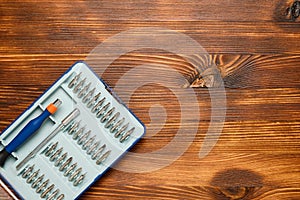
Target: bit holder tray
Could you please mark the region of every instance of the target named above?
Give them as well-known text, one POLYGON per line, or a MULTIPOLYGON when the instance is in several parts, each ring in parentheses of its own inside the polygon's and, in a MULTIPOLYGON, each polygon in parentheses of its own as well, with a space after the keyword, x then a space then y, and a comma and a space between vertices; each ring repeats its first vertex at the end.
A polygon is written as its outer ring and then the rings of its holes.
POLYGON ((0 136, 0 150, 12 141, 18 133, 29 121, 43 112, 48 104, 52 102, 56 99, 60 99, 63 103, 58 109, 56 113, 48 118, 37 132, 32 136, 8 158, 4 166, 0 167, 1 179, 13 188, 20 198, 25 199, 76 199, 90 186, 97 180, 119 159, 145 134, 145 127, 129 109, 114 94, 104 81, 99 78, 84 62, 78 62, 73 66, 60 78, 3 132, 0 136), (78 117, 67 125, 56 135, 33 157, 23 167, 18 170, 17 167, 23 159, 55 129, 59 126, 61 121, 74 109, 78 109, 80 113, 78 117))

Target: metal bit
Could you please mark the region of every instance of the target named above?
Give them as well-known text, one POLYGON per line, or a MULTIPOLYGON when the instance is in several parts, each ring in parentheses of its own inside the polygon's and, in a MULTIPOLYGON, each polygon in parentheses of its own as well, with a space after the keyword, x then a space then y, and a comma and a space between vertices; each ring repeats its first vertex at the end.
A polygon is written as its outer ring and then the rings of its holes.
POLYGON ((109 118, 115 110, 115 107, 111 108, 101 119, 100 122, 103 123, 109 119, 109 118))
POLYGON ((81 175, 73 182, 74 187, 75 186, 77 186, 82 183, 85 177, 86 177, 86 173, 81 175))
POLYGON ((36 188, 42 181, 44 177, 44 174, 42 175, 41 176, 36 179, 38 180, 35 180, 31 186, 32 188, 36 188))
POLYGON ((58 165, 59 167, 66 158, 68 154, 66 153, 68 152, 65 153, 59 158, 57 160, 54 164, 54 166, 58 167, 58 165))
POLYGON ((83 144, 82 149, 85 150, 89 148, 92 144, 94 141, 96 137, 95 134, 94 136, 90 138, 83 144))
POLYGON ((72 126, 73 126, 75 122, 73 121, 71 122, 70 123, 68 126, 64 128, 63 132, 68 132, 72 126))
POLYGON ((84 127, 80 128, 73 136, 72 138, 75 140, 82 134, 85 129, 85 125, 84 127))
POLYGON ((135 127, 132 128, 128 131, 121 137, 119 141, 122 143, 127 140, 134 131, 135 129, 135 127))
POLYGON ((78 94, 78 96, 77 94, 78 98, 82 98, 88 91, 91 85, 91 82, 83 88, 78 94))
POLYGON ((31 184, 33 181, 38 175, 40 171, 40 169, 39 169, 33 173, 26 181, 28 184, 31 184))
POLYGON ((95 113, 102 105, 106 99, 106 97, 103 97, 91 110, 92 113, 95 113))
POLYGON ((55 151, 58 145, 58 142, 57 142, 51 146, 47 151, 46 149, 45 155, 48 157, 55 151))
POLYGON ((100 141, 96 141, 98 142, 95 142, 87 152, 88 156, 89 155, 93 153, 94 153, 94 152, 98 147, 100 145, 100 141))
POLYGON ((86 141, 89 136, 91 132, 90 129, 89 131, 82 135, 77 142, 80 146, 81 145, 86 141))
POLYGON ((35 165, 30 166, 32 167, 28 167, 22 175, 23 178, 27 178, 33 170, 35 166, 35 165))
POLYGON ((77 169, 73 174, 72 172, 71 176, 67 179, 71 182, 75 180, 75 178, 77 178, 82 171, 82 168, 77 169))
POLYGON ((125 119, 126 118, 123 118, 121 119, 115 124, 110 128, 110 132, 113 133, 118 130, 118 129, 121 125, 122 124, 124 123, 125 119))
POLYGON ((97 157, 101 156, 100 155, 106 147, 106 144, 103 145, 93 154, 91 158, 94 160, 98 158, 97 157))
POLYGON ((86 82, 86 78, 85 78, 81 81, 74 87, 73 92, 76 94, 81 88, 85 83, 86 82))
POLYGON ((50 143, 41 153, 42 154, 46 153, 51 147, 53 144, 54 143, 50 143))
POLYGON ((82 100, 83 103, 85 103, 90 100, 94 93, 96 88, 94 88, 88 92, 84 97, 82 100))
POLYGON ((66 197, 64 196, 66 195, 62 194, 58 196, 56 200, 62 200, 66 197))
POLYGON ((48 179, 42 183, 36 190, 36 193, 39 193, 45 189, 43 188, 46 188, 49 182, 49 179, 48 179))
POLYGON ((62 171, 63 171, 69 166, 73 159, 73 157, 69 157, 60 167, 59 170, 62 171))
POLYGON ((45 198, 48 194, 49 193, 52 191, 55 185, 53 184, 49 186, 40 196, 41 198, 45 198))
POLYGON ((57 189, 46 199, 49 200, 54 200, 60 191, 61 190, 57 189))
POLYGON ((51 160, 52 162, 57 159, 62 152, 63 151, 63 147, 62 147, 56 151, 50 158, 50 162, 51 160))
POLYGON ((109 155, 110 155, 111 151, 110 149, 109 151, 105 152, 96 162, 97 165, 99 165, 106 160, 109 155))
POLYGON ((101 95, 101 92, 100 92, 96 95, 88 102, 87 107, 89 108, 95 105, 97 101, 101 95))
POLYGON ((72 164, 65 172, 64 175, 66 177, 70 175, 77 166, 77 163, 72 164))
POLYGON ((71 128, 68 130, 68 134, 70 135, 74 133, 72 132, 75 132, 80 125, 81 121, 81 120, 73 124, 71 128))
POLYGON ((126 130, 129 125, 129 123, 126 124, 119 130, 115 133, 114 137, 117 138, 126 130))
POLYGON ((68 87, 71 88, 75 85, 76 85, 76 84, 82 73, 81 72, 75 76, 69 84, 68 87))
POLYGON ((18 173, 18 176, 24 173, 30 166, 28 165, 18 173))
POLYGON ((111 103, 109 101, 107 104, 102 107, 96 115, 97 118, 100 118, 106 111, 109 107, 111 103))
POLYGON ((112 125, 119 116, 120 114, 118 111, 112 118, 108 120, 108 121, 105 125, 105 126, 103 127, 108 128, 111 126, 112 126, 112 125))

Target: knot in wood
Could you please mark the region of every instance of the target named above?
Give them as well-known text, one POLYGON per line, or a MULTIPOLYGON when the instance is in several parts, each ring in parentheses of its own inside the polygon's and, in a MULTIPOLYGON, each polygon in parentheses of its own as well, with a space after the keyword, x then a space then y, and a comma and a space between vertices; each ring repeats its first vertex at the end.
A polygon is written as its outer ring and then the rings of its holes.
POLYGON ((195 87, 193 88, 200 87, 205 87, 209 88, 216 87, 221 87, 223 82, 223 80, 220 72, 218 68, 211 66, 213 67, 209 67, 202 72, 198 74, 195 77, 190 84, 189 88, 190 87, 195 87))
POLYGON ((288 12, 290 15, 292 20, 296 20, 299 16, 300 14, 300 1, 296 0, 292 5, 289 9, 288 7, 288 12))
POLYGON ((248 170, 238 169, 227 169, 229 170, 219 172, 212 178, 211 184, 215 189, 211 193, 214 200, 221 200, 225 199, 230 200, 249 200, 255 198, 255 192, 263 186, 263 182, 262 177, 258 174, 254 172, 248 170))
POLYGON ((228 187, 230 188, 226 188, 220 189, 220 191, 225 197, 230 199, 231 200, 237 200, 245 198, 249 192, 249 189, 246 187, 228 187))

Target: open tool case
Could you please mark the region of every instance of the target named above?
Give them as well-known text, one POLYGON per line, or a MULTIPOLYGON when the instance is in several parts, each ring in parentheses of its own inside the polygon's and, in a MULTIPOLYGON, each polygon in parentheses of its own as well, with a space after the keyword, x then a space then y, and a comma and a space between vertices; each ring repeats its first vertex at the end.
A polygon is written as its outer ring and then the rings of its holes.
POLYGON ((119 100, 105 83, 83 62, 78 62, 72 67, 60 78, 1 134, 0 139, 0 150, 9 144, 23 127, 32 119, 40 114, 45 110, 47 105, 57 99, 61 99, 62 103, 55 114, 51 115, 42 125, 34 135, 24 142, 24 144, 9 156, 4 166, 0 170, 2 180, 12 187, 19 196, 24 199, 64 199, 69 200, 78 198, 87 188, 97 180, 128 150, 142 137, 145 131, 144 126, 124 104, 119 100), (68 114, 72 112, 75 108, 80 113, 75 119, 70 122, 56 135, 33 157, 22 167, 18 170, 16 169, 22 160, 55 129, 56 129, 68 114))

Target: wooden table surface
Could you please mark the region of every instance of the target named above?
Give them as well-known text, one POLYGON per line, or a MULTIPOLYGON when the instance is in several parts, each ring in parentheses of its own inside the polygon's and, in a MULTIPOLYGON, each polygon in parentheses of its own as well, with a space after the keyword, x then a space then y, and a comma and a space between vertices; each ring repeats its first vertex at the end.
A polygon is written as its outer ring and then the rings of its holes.
MULTIPOLYGON (((164 64, 180 72, 189 84, 186 89, 193 89, 196 95, 200 111, 201 121, 195 120, 180 126, 180 112, 178 100, 169 89, 158 85, 146 85, 138 89, 132 97, 128 106, 145 124, 150 134, 162 124, 151 122, 150 109, 152 105, 161 104, 167 114, 167 120, 160 131, 152 135, 147 135, 131 151, 137 153, 151 152, 160 149, 169 143, 181 127, 187 132, 194 128, 199 128, 194 139, 182 156, 167 166, 158 170, 145 173, 133 173, 115 169, 111 169, 84 194, 80 199, 244 199, 300 199, 300 114, 300 23, 294 0, 254 1, 226 0, 168 0, 144 1, 90 0, 86 1, 32 0, 19 1, 13 0, 1 0, 0 9, 0 130, 5 128, 68 68, 78 60, 84 60, 96 46, 110 37, 127 30, 142 27, 161 27, 182 33, 197 41, 209 54, 209 58, 214 61, 223 78, 226 93, 227 107, 226 116, 222 132, 217 143, 209 154, 203 158, 199 158, 199 152, 209 127, 212 108, 208 85, 204 82, 201 72, 194 70, 187 60, 167 52, 146 50, 129 52, 113 62, 109 71, 103 75, 103 79, 113 87, 120 76, 133 67, 142 64, 164 64)), ((199 113, 193 111, 195 105, 191 105, 189 117, 198 119, 199 113)), ((0 195, 1 200, 10 198, 2 191, 0 195)), ((122 163, 130 161, 125 155, 122 163)), ((159 116, 164 113, 155 113, 159 116)))

